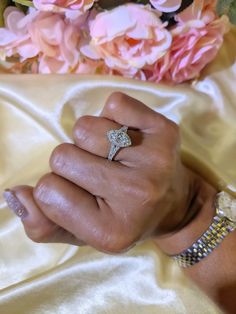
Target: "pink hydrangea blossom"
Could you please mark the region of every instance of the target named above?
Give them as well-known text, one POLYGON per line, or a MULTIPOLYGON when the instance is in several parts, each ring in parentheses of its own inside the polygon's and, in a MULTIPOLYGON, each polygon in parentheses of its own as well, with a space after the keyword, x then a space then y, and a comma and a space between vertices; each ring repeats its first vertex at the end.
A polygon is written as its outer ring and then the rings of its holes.
POLYGON ((65 13, 67 17, 73 18, 74 19, 76 18, 90 9, 93 5, 95 0, 33 0, 34 6, 39 10, 43 11, 47 11, 57 13, 65 13))
POLYGON ((173 12, 179 9, 181 5, 182 1, 183 0, 150 0, 151 4, 158 10, 161 12, 173 12))
POLYGON ((92 40, 90 46, 90 54, 88 48, 86 53, 90 57, 103 59, 109 68, 116 70, 126 76, 134 76, 140 69, 149 64, 153 64, 164 55, 171 45, 172 38, 170 33, 165 27, 166 25, 162 23, 158 17, 150 7, 136 4, 127 4, 116 8, 110 11, 106 11, 97 15, 90 27, 90 33, 92 40))

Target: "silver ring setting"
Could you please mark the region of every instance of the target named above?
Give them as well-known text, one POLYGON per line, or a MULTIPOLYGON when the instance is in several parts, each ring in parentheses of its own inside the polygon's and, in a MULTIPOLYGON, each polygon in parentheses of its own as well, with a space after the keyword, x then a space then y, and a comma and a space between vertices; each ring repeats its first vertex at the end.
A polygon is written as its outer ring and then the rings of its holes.
POLYGON ((126 126, 122 126, 120 129, 116 130, 111 130, 107 132, 107 137, 109 141, 111 144, 110 150, 108 156, 108 160, 113 160, 113 159, 118 151, 122 148, 128 147, 132 145, 131 139, 127 133, 128 127, 126 126))

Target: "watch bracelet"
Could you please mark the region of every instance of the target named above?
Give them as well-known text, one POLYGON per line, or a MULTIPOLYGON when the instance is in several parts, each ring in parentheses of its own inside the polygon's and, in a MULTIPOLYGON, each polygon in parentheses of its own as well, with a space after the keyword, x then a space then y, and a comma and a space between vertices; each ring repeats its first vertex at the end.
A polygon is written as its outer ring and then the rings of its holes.
POLYGON ((213 219, 212 223, 208 229, 202 235, 198 240, 191 245, 191 247, 185 250, 181 253, 177 255, 171 256, 181 267, 186 268, 192 266, 197 263, 201 261, 202 259, 206 257, 220 244, 227 235, 235 229, 235 224, 225 217, 221 217, 217 214, 213 219))

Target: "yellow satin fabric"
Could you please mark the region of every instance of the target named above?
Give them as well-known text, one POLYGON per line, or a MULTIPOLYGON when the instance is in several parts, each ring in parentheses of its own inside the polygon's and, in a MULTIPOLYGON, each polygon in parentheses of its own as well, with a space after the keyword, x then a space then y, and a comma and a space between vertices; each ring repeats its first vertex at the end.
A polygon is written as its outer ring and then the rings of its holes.
MULTIPOLYGON (((170 87, 117 78, 94 76, 78 76, 66 75, 62 76, 0 75, 0 193, 5 188, 24 183, 32 186, 41 175, 49 170, 48 159, 53 148, 62 141, 71 141, 71 129, 76 119, 85 114, 98 115, 108 95, 113 91, 120 90, 139 99, 154 109, 180 124, 183 138, 182 148, 184 161, 218 186, 228 188, 232 193, 236 193, 236 169, 235 165, 236 147, 236 29, 227 35, 224 46, 216 60, 205 70, 200 79, 191 85, 182 85, 175 87, 170 87)), ((25 236, 21 223, 6 207, 4 200, 0 196, 0 314, 87 314, 110 313, 114 314, 125 313, 135 314, 164 313, 170 314, 179 313, 219 313, 218 309, 182 274, 181 270, 159 251, 151 240, 137 246, 125 254, 113 256, 100 253, 89 247, 80 248, 63 244, 37 244, 32 242, 25 236)))

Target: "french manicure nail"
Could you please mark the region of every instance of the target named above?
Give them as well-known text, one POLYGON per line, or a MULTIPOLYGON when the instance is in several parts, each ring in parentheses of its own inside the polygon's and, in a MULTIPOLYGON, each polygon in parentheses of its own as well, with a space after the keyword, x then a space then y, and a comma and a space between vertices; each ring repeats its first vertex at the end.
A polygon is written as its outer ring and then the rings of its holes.
POLYGON ((28 216, 28 212, 21 202, 20 202, 15 193, 15 192, 8 189, 4 191, 3 195, 5 200, 6 200, 7 204, 12 211, 19 217, 22 219, 26 218, 28 216))

